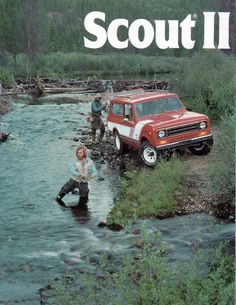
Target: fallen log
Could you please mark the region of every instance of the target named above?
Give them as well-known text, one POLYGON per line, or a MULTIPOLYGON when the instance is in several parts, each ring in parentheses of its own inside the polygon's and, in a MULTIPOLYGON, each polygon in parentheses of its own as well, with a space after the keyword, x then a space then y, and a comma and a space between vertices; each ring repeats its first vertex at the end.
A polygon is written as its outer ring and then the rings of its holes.
POLYGON ((11 95, 22 93, 28 93, 35 97, 39 97, 43 94, 70 93, 85 93, 108 92, 119 92, 129 90, 134 90, 140 88, 147 90, 165 90, 170 88, 170 85, 167 81, 153 80, 99 80, 95 78, 89 78, 85 80, 75 79, 64 80, 47 78, 41 79, 37 78, 29 82, 24 81, 20 82, 19 78, 15 83, 15 86, 12 88, 8 88, 8 94, 11 95))
POLYGON ((72 93, 76 92, 87 93, 95 93, 99 91, 95 90, 91 90, 88 88, 45 88, 44 91, 44 93, 50 94, 59 93, 72 93))

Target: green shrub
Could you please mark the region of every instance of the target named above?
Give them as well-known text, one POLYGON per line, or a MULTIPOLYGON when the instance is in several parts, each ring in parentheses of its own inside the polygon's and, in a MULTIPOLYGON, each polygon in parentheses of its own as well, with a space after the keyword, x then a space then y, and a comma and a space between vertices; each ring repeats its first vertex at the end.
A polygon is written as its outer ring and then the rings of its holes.
POLYGON ((174 82, 177 90, 181 96, 190 98, 190 102, 193 110, 197 110, 205 105, 206 111, 210 113, 212 118, 218 119, 226 112, 234 113, 234 105, 236 92, 235 73, 235 63, 234 58, 226 55, 219 51, 212 51, 208 50, 208 51, 197 53, 188 61, 186 63, 179 72, 177 78, 174 82))
POLYGON ((212 182, 215 192, 220 193, 235 193, 235 114, 231 115, 226 115, 222 117, 220 128, 220 132, 211 154, 211 162, 209 166, 209 170, 210 178, 212 182))
MULTIPOLYGON (((164 73, 175 72, 181 63, 182 66, 186 59, 180 58, 159 56, 159 57, 128 54, 120 53, 102 54, 98 55, 75 52, 68 53, 58 52, 46 54, 35 54, 33 59, 30 62, 30 75, 35 75, 35 74, 46 77, 52 75, 57 75, 61 77, 81 76, 88 75, 90 70, 98 77, 102 75, 106 78, 112 75, 121 75, 121 77, 127 75, 151 75, 157 73, 164 73)), ((25 54, 17 54, 17 61, 15 77, 24 77, 25 73, 25 54)), ((4 62, 3 67, 11 70, 14 65, 12 56, 8 56, 4 62)))
POLYGON ((12 84, 13 78, 12 74, 7 70, 0 70, 0 82, 4 87, 6 86, 10 86, 12 84))
POLYGON ((97 270, 85 272, 72 276, 74 282, 80 283, 76 285, 71 284, 57 285, 56 294, 56 301, 52 304, 78 305, 92 304, 101 305, 107 304, 112 305, 149 305, 153 304, 166 305, 188 305, 192 304, 211 305, 215 304, 220 305, 234 304, 234 262, 233 258, 224 254, 221 247, 209 254, 201 251, 194 255, 190 261, 176 268, 169 268, 163 256, 163 249, 157 249, 153 248, 149 241, 145 240, 144 247, 140 252, 131 254, 124 256, 118 264, 112 263, 108 257, 103 257, 97 270))
POLYGON ((143 216, 167 217, 174 215, 178 207, 175 198, 175 192, 180 188, 185 176, 185 166, 183 162, 175 157, 172 157, 170 161, 165 161, 163 160, 158 163, 155 169, 149 169, 145 168, 140 170, 136 173, 130 173, 128 179, 122 181, 121 190, 122 196, 118 200, 108 216, 108 222, 123 223, 130 219, 143 216))

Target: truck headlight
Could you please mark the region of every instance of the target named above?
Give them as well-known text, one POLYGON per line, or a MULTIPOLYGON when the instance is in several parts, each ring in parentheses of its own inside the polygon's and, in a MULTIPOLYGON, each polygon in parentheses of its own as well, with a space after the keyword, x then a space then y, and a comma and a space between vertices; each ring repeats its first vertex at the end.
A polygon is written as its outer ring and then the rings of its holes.
POLYGON ((205 122, 200 122, 199 126, 201 130, 202 129, 206 129, 207 127, 207 123, 205 122))
POLYGON ((160 131, 158 131, 158 136, 159 138, 163 138, 166 137, 166 131, 162 130, 160 131))

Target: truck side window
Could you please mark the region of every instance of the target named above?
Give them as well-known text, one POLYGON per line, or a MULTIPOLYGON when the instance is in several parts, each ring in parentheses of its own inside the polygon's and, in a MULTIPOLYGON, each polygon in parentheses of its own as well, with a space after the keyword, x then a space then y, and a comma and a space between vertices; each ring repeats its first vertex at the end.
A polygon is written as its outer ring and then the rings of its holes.
POLYGON ((137 105, 136 103, 135 110, 136 108, 136 113, 138 117, 142 117, 143 115, 143 103, 138 103, 137 105))
POLYGON ((112 113, 119 116, 123 116, 123 106, 122 104, 114 103, 112 105, 112 113))
POLYGON ((172 98, 168 98, 168 106, 170 110, 178 110, 183 108, 182 106, 176 97, 170 97, 172 98))
POLYGON ((128 104, 125 104, 125 119, 126 117, 129 121, 133 121, 133 118, 132 105, 128 104))

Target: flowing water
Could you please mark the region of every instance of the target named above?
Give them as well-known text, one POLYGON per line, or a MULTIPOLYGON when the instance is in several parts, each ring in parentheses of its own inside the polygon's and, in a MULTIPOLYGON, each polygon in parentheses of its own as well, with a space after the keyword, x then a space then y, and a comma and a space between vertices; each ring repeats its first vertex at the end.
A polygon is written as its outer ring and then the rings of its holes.
MULTIPOLYGON (((132 249, 134 242, 134 235, 123 231, 113 232, 96 226, 100 221, 104 221, 113 204, 113 180, 117 178, 117 174, 103 162, 95 162, 100 176, 106 179, 102 181, 96 179, 90 183, 90 199, 88 205, 88 211, 81 211, 77 209, 64 209, 53 200, 60 188, 68 179, 70 175, 69 170, 71 161, 74 157, 76 143, 72 140, 76 135, 77 131, 83 126, 89 127, 85 117, 90 109, 90 103, 75 103, 68 94, 39 100, 35 102, 23 96, 13 103, 13 111, 1 118, 1 131, 12 133, 11 140, 0 145, 0 212, 1 216, 0 231, 0 304, 39 304, 39 298, 38 289, 44 286, 49 282, 61 277, 75 268, 86 264, 83 258, 85 253, 95 255, 102 251, 112 250, 118 256, 132 249)), ((213 217, 205 214, 197 214, 188 216, 162 220, 146 221, 146 225, 148 229, 162 232, 161 241, 169 245, 171 250, 170 261, 177 262, 189 260, 193 253, 193 244, 197 239, 203 248, 209 249, 221 241, 228 239, 232 240, 234 235, 234 224, 221 223, 213 217)), ((79 197, 71 195, 69 199, 76 202, 79 197)), ((79 95, 72 99, 82 99, 79 95)))

